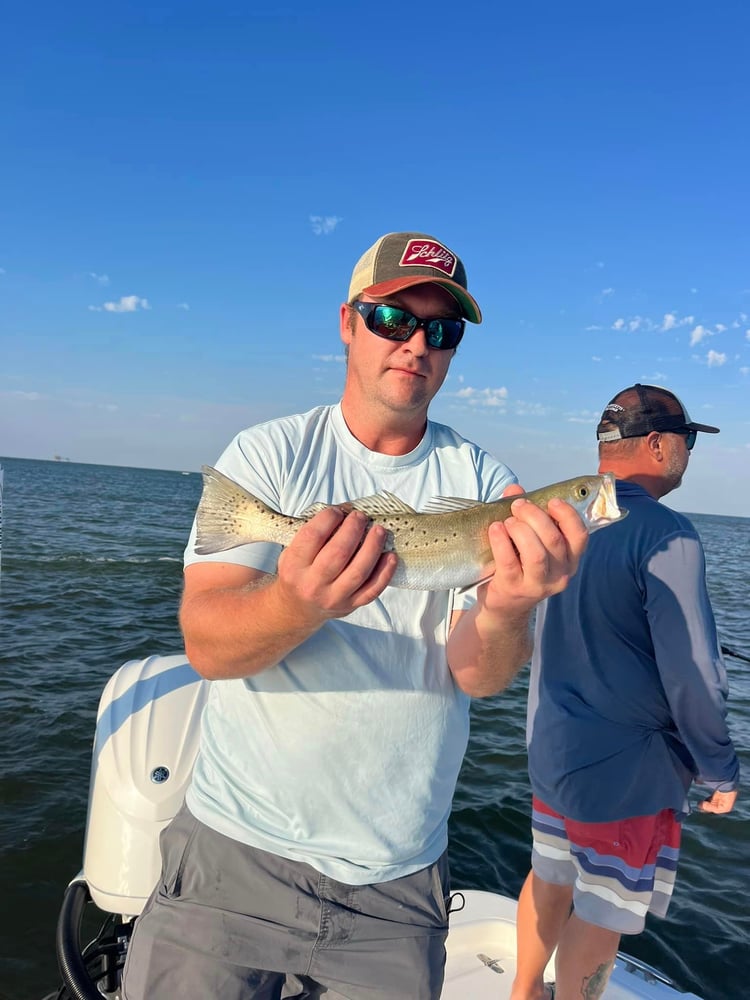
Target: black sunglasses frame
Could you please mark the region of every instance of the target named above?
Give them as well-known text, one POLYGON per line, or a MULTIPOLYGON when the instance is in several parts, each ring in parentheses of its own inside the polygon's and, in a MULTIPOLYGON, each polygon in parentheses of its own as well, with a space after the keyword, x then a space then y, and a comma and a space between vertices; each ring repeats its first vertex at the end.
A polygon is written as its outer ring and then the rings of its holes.
POLYGON ((453 350, 459 345, 465 330, 465 320, 452 317, 424 319, 400 307, 386 304, 356 301, 350 305, 362 316, 368 330, 383 339, 399 342, 406 342, 421 328, 425 333, 425 338, 429 347, 439 350, 453 350), (377 309, 387 309, 402 314, 398 325, 407 327, 406 332, 384 332, 385 322, 380 329, 376 328, 376 313, 377 309))

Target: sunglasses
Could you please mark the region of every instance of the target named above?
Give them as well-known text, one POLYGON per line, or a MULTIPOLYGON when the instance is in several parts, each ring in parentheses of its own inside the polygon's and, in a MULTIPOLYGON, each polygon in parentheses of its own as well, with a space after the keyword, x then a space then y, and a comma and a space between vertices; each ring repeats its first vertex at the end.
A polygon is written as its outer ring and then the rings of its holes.
POLYGON ((691 451, 696 443, 697 435, 697 431, 685 428, 686 429, 679 429, 672 432, 677 433, 685 437, 686 450, 691 451))
POLYGON ((423 319, 399 307, 382 304, 357 301, 351 305, 362 317, 368 330, 378 336, 388 340, 404 342, 410 339, 420 327, 424 331, 427 344, 432 348, 440 350, 449 350, 457 347, 461 340, 465 329, 465 323, 463 319, 445 318, 423 319))

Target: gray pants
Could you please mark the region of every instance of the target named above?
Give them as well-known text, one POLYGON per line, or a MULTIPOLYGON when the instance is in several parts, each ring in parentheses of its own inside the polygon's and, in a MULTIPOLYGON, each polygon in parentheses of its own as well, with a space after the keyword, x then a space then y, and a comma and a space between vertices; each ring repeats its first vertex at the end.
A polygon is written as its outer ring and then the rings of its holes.
POLYGON ((374 885, 350 886, 322 875, 307 864, 290 861, 229 839, 198 822, 185 806, 161 835, 162 871, 160 882, 137 920, 127 958, 123 986, 123 1000, 314 1000, 438 1000, 442 989, 448 921, 449 874, 446 854, 432 865, 409 876, 374 885))

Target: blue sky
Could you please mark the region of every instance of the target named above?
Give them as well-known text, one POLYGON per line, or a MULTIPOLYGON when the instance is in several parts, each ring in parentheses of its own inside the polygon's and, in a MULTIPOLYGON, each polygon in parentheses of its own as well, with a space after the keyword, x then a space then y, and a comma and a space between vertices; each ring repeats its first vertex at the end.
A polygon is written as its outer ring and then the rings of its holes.
POLYGON ((513 468, 528 488, 596 469, 594 429, 602 407, 617 390, 638 380, 667 385, 684 399, 693 417, 722 427, 720 436, 700 436, 682 489, 666 501, 684 511, 750 515, 750 202, 747 185, 750 9, 744 1, 575 2, 318 4, 43 3, 7 8, 0 26, 0 359, 0 455, 189 470, 214 461, 237 430, 262 419, 338 399, 345 375, 337 319, 355 259, 383 232, 410 229, 431 233, 461 255, 486 322, 468 330, 432 414, 493 451, 513 468))

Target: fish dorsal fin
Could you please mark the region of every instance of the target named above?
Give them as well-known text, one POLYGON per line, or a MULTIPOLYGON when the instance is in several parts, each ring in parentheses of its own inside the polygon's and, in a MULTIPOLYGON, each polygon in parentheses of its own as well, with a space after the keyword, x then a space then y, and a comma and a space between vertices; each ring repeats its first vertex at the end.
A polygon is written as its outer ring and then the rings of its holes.
POLYGON ((417 514, 415 510, 395 495, 386 490, 379 494, 356 499, 350 502, 350 506, 366 514, 370 517, 380 517, 398 514, 407 514, 412 515, 417 514))
POLYGON ((453 512, 467 509, 472 507, 481 506, 483 502, 476 499, 463 498, 457 497, 435 497, 428 502, 426 506, 422 508, 421 513, 428 514, 439 514, 453 512))
POLYGON ((299 517, 309 519, 322 510, 332 507, 337 507, 347 513, 354 509, 361 511, 371 518, 380 517, 397 514, 416 514, 415 510, 397 497, 386 491, 382 493, 336 504, 321 502, 314 503, 302 512, 299 517))

